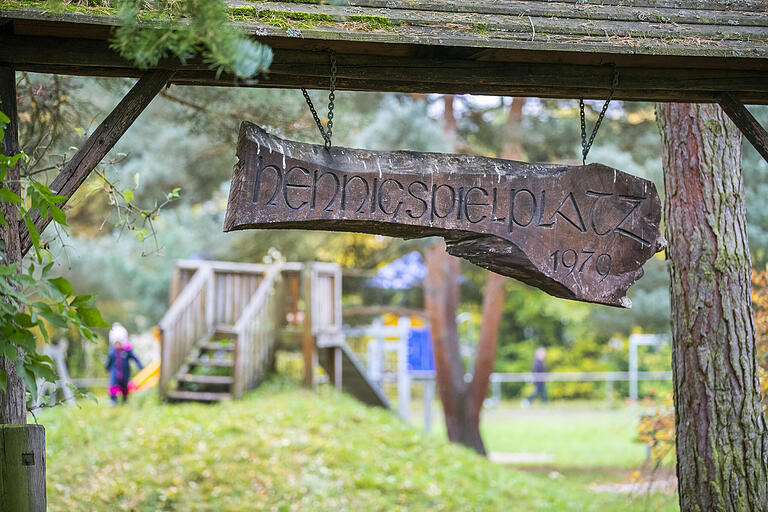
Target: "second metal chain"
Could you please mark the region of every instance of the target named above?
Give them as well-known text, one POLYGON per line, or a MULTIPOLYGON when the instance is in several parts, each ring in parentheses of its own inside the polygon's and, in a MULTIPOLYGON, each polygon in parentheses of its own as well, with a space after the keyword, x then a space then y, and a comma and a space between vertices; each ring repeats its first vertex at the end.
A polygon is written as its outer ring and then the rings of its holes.
POLYGON ((304 97, 307 103, 321 135, 324 140, 324 146, 326 150, 330 149, 331 145, 334 113, 333 113, 335 97, 335 90, 337 67, 335 53, 330 50, 330 86, 327 122, 327 128, 324 128, 306 88, 301 88, 304 97))
POLYGON ((581 129, 581 140, 583 165, 586 165, 586 158, 596 136, 598 130, 605 116, 608 106, 612 99, 618 84, 618 73, 614 65, 613 70, 613 78, 609 95, 604 104, 588 141, 587 141, 585 117, 585 105, 582 97, 579 101, 581 129))

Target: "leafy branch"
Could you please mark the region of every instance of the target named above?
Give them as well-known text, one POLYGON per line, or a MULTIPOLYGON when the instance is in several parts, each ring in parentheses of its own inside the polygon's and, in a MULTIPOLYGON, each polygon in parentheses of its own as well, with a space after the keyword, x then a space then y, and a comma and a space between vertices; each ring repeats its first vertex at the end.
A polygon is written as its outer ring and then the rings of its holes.
MULTIPOLYGON (((162 209, 170 203, 180 197, 180 188, 177 187, 166 193, 162 201, 155 200, 153 207, 149 209, 139 207, 135 202, 135 193, 131 188, 120 189, 118 185, 109 179, 104 171, 95 171, 96 176, 102 181, 102 190, 107 194, 110 205, 114 206, 118 218, 117 225, 121 231, 127 229, 135 232, 137 238, 141 243, 151 236, 155 243, 156 250, 159 246, 154 223, 157 219, 162 209)), ((134 186, 139 186, 139 174, 134 174, 134 186)))
MULTIPOLYGON (((37 400, 37 380, 55 382, 57 378, 52 359, 37 352, 38 337, 50 344, 50 329, 75 327, 87 340, 94 341, 98 339, 93 329, 108 326, 97 308, 93 307, 96 297, 92 295, 77 295, 67 279, 52 276, 53 256, 40 242, 40 234, 31 219, 30 211, 38 210, 43 218, 51 218, 57 225, 66 226, 66 215, 58 206, 65 198, 54 193, 46 186, 34 181, 27 183, 26 194, 23 198, 10 189, 7 178, 9 168, 26 158, 24 152, 9 156, 0 152, 0 202, 8 203, 18 209, 19 216, 28 228, 34 249, 33 260, 26 269, 18 262, 8 262, 5 243, 0 239, 0 293, 4 299, 0 301, 0 355, 13 362, 17 373, 24 381, 30 404, 37 400)), ((11 120, 0 112, 0 139, 4 138, 5 130, 11 120)), ((0 390, 7 391, 7 374, 0 367, 0 390)), ((8 220, 0 212, 0 224, 8 227, 8 220)))

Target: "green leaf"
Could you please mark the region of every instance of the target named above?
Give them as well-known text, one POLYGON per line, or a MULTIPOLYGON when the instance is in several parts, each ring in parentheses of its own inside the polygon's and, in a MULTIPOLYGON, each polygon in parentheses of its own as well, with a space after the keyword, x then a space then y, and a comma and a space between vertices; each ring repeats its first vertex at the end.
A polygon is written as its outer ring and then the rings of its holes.
POLYGON ((7 379, 5 371, 1 368, 0 369, 0 391, 5 392, 6 392, 7 388, 7 379))
POLYGON ((70 306, 75 308, 80 307, 85 307, 92 306, 96 298, 96 294, 91 294, 87 295, 78 295, 70 302, 70 306))
POLYGON ((18 195, 9 189, 5 187, 0 188, 0 201, 2 201, 17 204, 22 204, 22 199, 18 195))
POLYGON ((33 402, 37 400, 38 396, 37 391, 37 385, 34 376, 31 372, 27 370, 26 366, 21 361, 21 364, 17 364, 17 375, 22 376, 27 390, 31 396, 33 402))
POLYGON ((40 235, 39 231, 31 220, 28 213, 23 216, 24 222, 27 228, 30 235, 31 240, 35 249, 39 251, 40 235))
POLYGON ((48 332, 46 328, 45 327, 44 323, 40 322, 38 325, 39 331, 40 331, 45 343, 48 344, 50 343, 50 337, 48 332))
POLYGON ((36 324, 32 320, 29 314, 23 313, 17 313, 14 317, 14 322, 18 325, 23 328, 33 328, 36 324))
POLYGON ((61 293, 67 296, 75 295, 74 289, 70 283, 66 278, 62 277, 55 278, 49 279, 49 282, 55 286, 61 293))
POLYGON ((50 214, 54 221, 63 226, 67 226, 66 216, 62 209, 52 204, 50 206, 50 214))
POLYGON ((4 343, 0 343, 0 355, 11 361, 15 360, 18 356, 17 348, 13 344, 6 342, 2 342, 4 343))
POLYGON ((4 215, 3 214, 1 210, 0 213, 0 225, 4 226, 8 226, 7 220, 6 220, 4 215))
POLYGON ((128 189, 127 189, 123 191, 123 197, 127 204, 134 200, 134 194, 132 190, 128 189))
POLYGON ((34 352, 36 348, 36 341, 32 333, 28 330, 17 330, 10 335, 9 340, 18 347, 22 349, 26 352, 34 352))
POLYGON ((51 310, 47 311, 40 311, 39 314, 53 326, 59 328, 66 328, 68 325, 68 318, 62 315, 51 310))
POLYGON ((77 312, 80 317, 85 325, 89 327, 106 328, 110 325, 104 321, 100 311, 96 308, 90 307, 80 307, 82 308, 77 308, 77 312))
POLYGON ((10 119, 7 115, 0 111, 0 123, 7 125, 10 123, 10 119))
POLYGON ((66 297, 54 284, 47 280, 39 282, 38 293, 44 298, 51 302, 60 304, 66 302, 66 297))
POLYGON ((16 273, 17 265, 19 264, 15 263, 14 263, 10 265, 0 265, 0 276, 5 275, 12 275, 16 273))
POLYGON ((137 238, 140 242, 143 242, 149 234, 147 230, 146 229, 136 230, 135 234, 137 238))

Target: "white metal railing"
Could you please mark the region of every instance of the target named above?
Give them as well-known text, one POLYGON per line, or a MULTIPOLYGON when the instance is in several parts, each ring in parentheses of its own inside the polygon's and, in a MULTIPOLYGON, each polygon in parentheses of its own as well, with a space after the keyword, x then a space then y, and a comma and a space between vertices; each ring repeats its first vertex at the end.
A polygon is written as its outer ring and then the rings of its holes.
POLYGON ((161 358, 162 362, 160 376, 160 391, 164 393, 172 377, 179 369, 194 343, 213 330, 214 325, 213 304, 214 271, 210 266, 202 265, 181 292, 168 310, 159 324, 161 332, 161 358))
POLYGON ((492 390, 492 397, 487 401, 489 406, 498 404, 501 399, 501 383, 508 382, 526 383, 539 382, 606 382, 606 395, 612 395, 614 382, 623 381, 634 382, 634 389, 637 389, 637 381, 666 381, 672 379, 672 371, 607 371, 603 372, 547 372, 543 373, 519 372, 501 373, 495 372, 491 374, 490 379, 492 390))
MULTIPOLYGON (((384 382, 396 382, 398 399, 398 411, 401 418, 407 421, 410 415, 411 389, 411 383, 413 377, 408 370, 408 340, 411 327, 410 319, 402 316, 396 326, 385 326, 380 318, 375 319, 372 325, 344 329, 344 336, 348 344, 359 360, 367 362, 367 373, 370 380, 384 393, 384 382)), ((432 379, 423 379, 428 387, 432 379)), ((426 423, 428 426, 432 416, 427 416, 426 423)), ((425 411, 431 411, 431 403, 429 409, 425 404, 425 411)))

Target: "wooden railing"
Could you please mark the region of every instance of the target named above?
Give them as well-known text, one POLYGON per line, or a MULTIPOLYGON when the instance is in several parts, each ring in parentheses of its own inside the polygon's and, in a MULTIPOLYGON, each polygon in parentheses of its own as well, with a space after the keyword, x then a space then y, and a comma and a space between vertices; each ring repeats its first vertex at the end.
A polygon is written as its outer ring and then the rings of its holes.
POLYGON ((168 384, 183 363, 190 350, 195 343, 214 329, 213 303, 214 281, 214 273, 212 267, 205 265, 201 265, 177 297, 159 324, 162 343, 162 363, 160 375, 160 389, 162 395, 168 388, 168 384))
POLYGON ((244 308, 240 317, 235 325, 234 382, 232 391, 234 398, 240 398, 244 392, 255 387, 265 375, 277 342, 277 331, 280 321, 278 314, 281 304, 280 289, 281 265, 278 263, 269 268, 252 298, 244 308))
POLYGON ((310 350, 314 353, 314 338, 322 333, 341 334, 341 273, 338 266, 326 263, 284 263, 272 265, 198 260, 182 260, 176 262, 171 279, 170 308, 160 324, 163 344, 160 386, 161 396, 165 395, 172 380, 179 371, 195 345, 209 336, 230 333, 235 344, 232 393, 237 399, 247 390, 255 387, 264 375, 278 343, 297 348, 307 336, 310 350), (301 281, 310 284, 303 298, 304 307, 300 309, 301 281))

